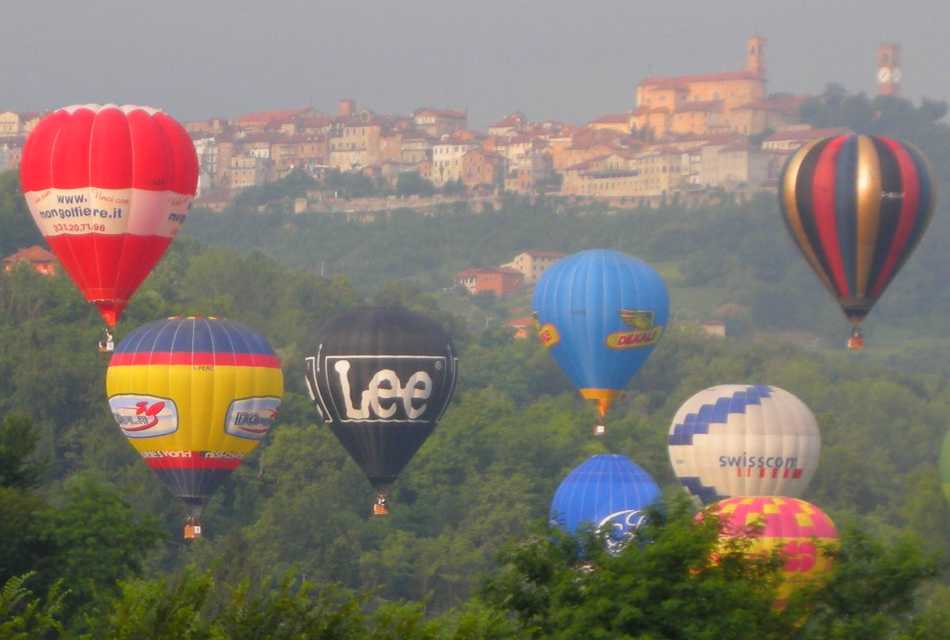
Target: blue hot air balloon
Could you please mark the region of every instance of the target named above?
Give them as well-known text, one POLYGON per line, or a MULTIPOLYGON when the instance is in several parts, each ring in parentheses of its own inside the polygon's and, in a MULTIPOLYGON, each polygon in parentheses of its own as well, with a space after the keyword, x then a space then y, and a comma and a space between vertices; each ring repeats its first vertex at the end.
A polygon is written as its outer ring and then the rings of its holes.
POLYGON ((585 525, 606 533, 605 540, 609 550, 618 550, 633 534, 644 521, 646 509, 660 498, 660 490, 649 474, 625 456, 612 454, 593 456, 570 472, 558 487, 551 504, 550 521, 572 535, 585 525))
MULTIPOLYGON (((647 360, 667 325, 669 305, 666 287, 660 275, 645 262, 613 250, 588 250, 560 259, 545 272, 534 290, 533 305, 541 341, 584 398, 596 402, 602 422, 610 406, 631 378, 647 360)), ((595 434, 604 433, 602 424, 595 427, 595 434)))

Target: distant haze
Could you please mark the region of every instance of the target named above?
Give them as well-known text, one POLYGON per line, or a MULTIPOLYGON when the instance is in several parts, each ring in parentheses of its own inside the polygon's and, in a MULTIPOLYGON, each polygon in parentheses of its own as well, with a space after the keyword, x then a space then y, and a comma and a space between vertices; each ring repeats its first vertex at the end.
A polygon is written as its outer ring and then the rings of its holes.
POLYGON ((516 109, 534 120, 553 118, 581 122, 605 113, 632 109, 634 84, 645 75, 715 72, 742 68, 746 38, 754 32, 766 36, 769 92, 818 93, 829 80, 873 94, 876 46, 883 41, 898 41, 903 47, 904 96, 950 98, 949 3, 942 0, 610 0, 508 0, 454 1, 188 0, 49 0, 6 2, 0 24, 0 109, 39 110, 80 102, 123 102, 156 105, 185 120, 274 108, 310 105, 333 112, 337 99, 348 96, 377 111, 407 113, 421 105, 468 108, 472 125, 480 128, 516 109))

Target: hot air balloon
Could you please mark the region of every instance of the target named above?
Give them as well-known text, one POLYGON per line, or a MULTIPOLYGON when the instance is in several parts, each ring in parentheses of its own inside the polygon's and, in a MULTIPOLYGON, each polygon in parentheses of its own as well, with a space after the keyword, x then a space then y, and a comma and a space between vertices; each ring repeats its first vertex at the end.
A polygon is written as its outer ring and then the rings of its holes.
MULTIPOLYGON (((821 545, 836 545, 839 536, 834 523, 821 509, 805 501, 793 498, 759 496, 730 498, 714 504, 706 510, 720 517, 720 539, 740 537, 750 537, 754 541, 747 553, 768 555, 779 549, 785 557, 783 572, 784 583, 779 587, 776 605, 780 609, 796 589, 821 578, 832 568, 832 559, 821 550, 821 545)), ((702 518, 702 512, 696 516, 702 518)))
POLYGON ((668 435, 668 452, 675 475, 688 492, 706 504, 732 496, 768 495, 797 497, 803 494, 817 468, 820 452, 820 436, 815 417, 805 404, 794 395, 778 387, 761 385, 720 385, 703 390, 689 398, 675 414, 668 435))
POLYGON ((322 329, 316 354, 307 358, 307 385, 318 412, 378 492, 373 515, 387 515, 387 494, 399 474, 433 430, 451 401, 457 379, 457 360, 451 338, 437 323, 421 315, 399 308, 370 308, 355 309, 333 319, 322 329))
POLYGON ((78 105, 57 110, 40 121, 25 143, 20 169, 22 189, 35 222, 66 272, 89 301, 95 304, 109 329, 114 327, 132 295, 166 251, 184 221, 196 192, 198 165, 194 146, 186 130, 170 116, 149 107, 104 105, 78 105))
POLYGON ((609 551, 616 552, 630 539, 638 527, 644 522, 646 509, 660 498, 660 490, 649 474, 625 456, 604 454, 593 456, 571 471, 560 484, 550 505, 550 521, 574 536, 584 524, 605 533, 605 542, 609 551))
POLYGON ((924 156, 913 145, 886 137, 858 135, 841 135, 815 141, 799 149, 785 165, 779 184, 779 201, 787 228, 805 258, 823 284, 837 300, 853 328, 849 348, 858 350, 864 345, 859 325, 916 247, 931 220, 935 203, 935 185, 924 156))
POLYGON ((939 463, 943 489, 945 497, 950 501, 950 432, 948 432, 944 439, 939 463))
POLYGON ((652 267, 637 259, 613 250, 588 250, 560 259, 544 273, 533 292, 533 306, 541 341, 584 398, 596 403, 601 422, 593 428, 596 436, 605 432, 604 419, 611 405, 631 378, 647 360, 661 336, 668 319, 668 294, 662 278, 652 267))
POLYGON ((185 528, 186 539, 201 536, 200 513, 213 492, 268 433, 276 417, 283 393, 283 379, 280 361, 264 337, 237 323, 221 319, 188 317, 152 322, 136 329, 117 345, 107 372, 107 393, 112 413, 123 434, 169 490, 187 506, 189 516, 185 528))

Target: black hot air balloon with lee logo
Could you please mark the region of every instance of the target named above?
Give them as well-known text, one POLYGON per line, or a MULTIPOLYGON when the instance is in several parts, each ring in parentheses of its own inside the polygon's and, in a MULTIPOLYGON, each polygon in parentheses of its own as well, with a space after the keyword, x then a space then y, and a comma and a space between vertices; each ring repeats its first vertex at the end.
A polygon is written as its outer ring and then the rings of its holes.
POLYGON ((429 318, 401 308, 361 308, 335 317, 322 329, 315 355, 307 357, 307 385, 318 412, 378 492, 373 515, 387 515, 386 495, 399 474, 433 430, 452 398, 457 380, 457 360, 451 339, 441 326, 429 318))

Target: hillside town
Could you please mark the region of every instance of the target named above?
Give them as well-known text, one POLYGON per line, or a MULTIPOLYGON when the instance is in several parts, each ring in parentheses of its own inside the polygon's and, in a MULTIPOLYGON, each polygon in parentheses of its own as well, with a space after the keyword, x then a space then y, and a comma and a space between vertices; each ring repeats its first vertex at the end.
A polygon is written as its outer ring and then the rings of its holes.
MULTIPOLYGON (((600 200, 631 206, 661 203, 674 196, 718 192, 749 192, 772 189, 783 163, 790 153, 809 141, 839 132, 812 128, 800 122, 799 111, 807 96, 767 92, 764 37, 752 36, 746 42, 745 63, 741 70, 708 74, 646 77, 636 85, 630 111, 604 115, 582 125, 548 120, 535 121, 517 111, 479 131, 470 129, 467 112, 459 109, 421 107, 408 115, 380 114, 348 98, 339 100, 336 113, 328 114, 309 107, 251 113, 230 119, 217 117, 184 123, 195 143, 200 165, 199 198, 195 205, 222 211, 241 190, 279 180, 298 170, 322 182, 332 173, 366 176, 402 195, 446 193, 462 199, 506 193, 559 195, 577 200, 600 200)), ((0 168, 11 169, 18 165, 23 143, 42 113, 0 112, 0 168)), ((883 95, 897 94, 900 85, 899 46, 885 43, 877 50, 877 92, 883 95)), ((296 214, 317 210, 336 195, 316 189, 292 204, 296 214)))

